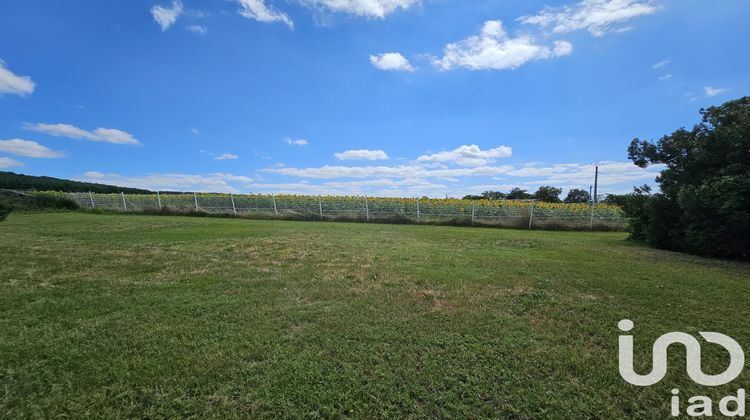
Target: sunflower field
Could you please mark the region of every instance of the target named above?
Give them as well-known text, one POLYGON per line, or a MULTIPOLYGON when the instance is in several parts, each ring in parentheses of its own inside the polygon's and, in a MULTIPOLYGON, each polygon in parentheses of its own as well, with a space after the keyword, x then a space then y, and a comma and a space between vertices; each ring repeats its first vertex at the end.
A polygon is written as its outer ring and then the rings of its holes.
POLYGON ((598 203, 594 210, 587 204, 546 203, 529 200, 478 200, 349 196, 270 195, 250 194, 187 193, 141 194, 60 193, 76 202, 81 208, 136 212, 193 212, 251 217, 309 220, 339 220, 368 222, 444 224, 508 227, 539 229, 571 229, 624 230, 628 226, 620 207, 598 203))

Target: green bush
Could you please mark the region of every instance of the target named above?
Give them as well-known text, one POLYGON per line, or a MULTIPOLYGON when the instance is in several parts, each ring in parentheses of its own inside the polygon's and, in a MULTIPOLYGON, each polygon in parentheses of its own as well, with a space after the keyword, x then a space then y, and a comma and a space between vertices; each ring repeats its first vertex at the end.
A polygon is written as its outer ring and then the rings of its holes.
POLYGON ((0 202, 0 221, 6 220, 5 219, 12 210, 12 208, 0 202))
POLYGON ((0 219, 4 219, 12 210, 28 211, 51 210, 49 209, 60 210, 75 210, 80 207, 72 200, 59 193, 34 193, 27 195, 4 191, 0 193, 0 219))

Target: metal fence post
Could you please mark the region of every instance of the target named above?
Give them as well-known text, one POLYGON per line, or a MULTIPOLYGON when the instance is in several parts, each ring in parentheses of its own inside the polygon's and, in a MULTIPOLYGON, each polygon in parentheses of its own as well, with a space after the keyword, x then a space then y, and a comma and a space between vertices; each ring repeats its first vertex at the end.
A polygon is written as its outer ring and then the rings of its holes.
POLYGON ((320 219, 322 222, 323 218, 322 199, 322 198, 323 197, 319 196, 319 205, 320 219))
POLYGON ((366 221, 370 222, 369 221, 370 217, 369 212, 369 208, 368 199, 366 195, 364 196, 365 202, 366 217, 366 221))
POLYGON ((233 196, 234 195, 230 193, 230 197, 233 211, 234 215, 238 215, 237 214, 235 203, 233 196))
POLYGON ((471 223, 473 227, 475 220, 475 203, 472 203, 471 223))
POLYGON ((592 200, 591 216, 590 221, 590 230, 593 230, 594 219, 595 213, 595 204, 596 206, 595 200, 592 200))
POLYGON ((124 193, 122 191, 121 193, 122 201, 123 203, 124 211, 127 211, 127 206, 124 193))
POLYGON ((89 191, 89 196, 92 210, 94 207, 95 209, 95 205, 93 196, 91 191, 89 191))
POLYGON ((274 212, 275 216, 278 216, 278 211, 277 204, 275 198, 275 196, 272 192, 272 197, 274 212))
POLYGON ((199 209, 197 197, 197 194, 194 192, 195 209, 197 212, 199 209))
POLYGON ((159 191, 155 192, 157 193, 157 198, 158 204, 160 211, 162 208, 162 204, 159 191))
POLYGON ((420 220, 420 209, 419 198, 417 198, 416 201, 416 206, 417 218, 417 222, 421 221, 420 220))
POLYGON ((532 201, 531 208, 530 207, 529 225, 529 229, 532 229, 533 223, 533 216, 535 201, 532 201))

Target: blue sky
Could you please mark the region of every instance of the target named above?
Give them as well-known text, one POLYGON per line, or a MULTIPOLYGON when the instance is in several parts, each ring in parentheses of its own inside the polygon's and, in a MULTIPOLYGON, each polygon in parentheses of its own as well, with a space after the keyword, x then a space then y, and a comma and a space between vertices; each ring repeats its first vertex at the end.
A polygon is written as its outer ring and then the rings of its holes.
POLYGON ((541 185, 588 188, 592 182, 594 161, 602 163, 601 192, 625 192, 634 185, 652 182, 657 169, 638 169, 628 163, 626 148, 634 137, 655 138, 698 121, 698 109, 750 93, 748 41, 750 1, 587 0, 583 1, 417 0, 66 0, 3 1, 0 14, 0 170, 157 189, 210 191, 403 196, 456 196, 519 186, 532 190, 541 185))

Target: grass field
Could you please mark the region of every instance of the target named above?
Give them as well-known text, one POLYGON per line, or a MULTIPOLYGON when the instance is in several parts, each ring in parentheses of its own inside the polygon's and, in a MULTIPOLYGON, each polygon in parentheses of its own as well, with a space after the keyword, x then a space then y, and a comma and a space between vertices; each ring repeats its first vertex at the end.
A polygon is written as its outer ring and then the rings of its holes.
MULTIPOLYGON (((654 250, 627 242, 623 233, 556 232, 403 225, 329 223, 62 213, 12 214, 0 226, 0 417, 55 417, 376 417, 667 418, 670 389, 678 387, 683 395, 707 395, 717 398, 750 384, 748 369, 727 387, 707 388, 693 384, 685 374, 684 355, 673 351, 668 377, 658 385, 642 389, 626 384, 617 374, 617 322, 625 317, 635 321, 637 367, 642 372, 650 367, 651 345, 658 336, 669 331, 718 331, 733 337, 750 350, 750 266, 654 250)), ((723 371, 728 355, 704 345, 704 371, 723 371)))

